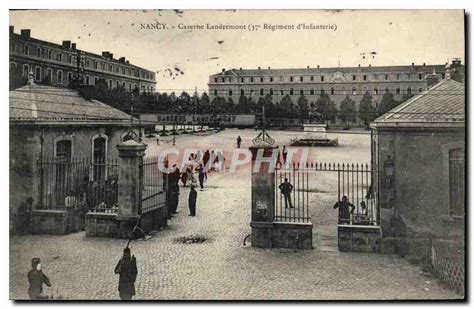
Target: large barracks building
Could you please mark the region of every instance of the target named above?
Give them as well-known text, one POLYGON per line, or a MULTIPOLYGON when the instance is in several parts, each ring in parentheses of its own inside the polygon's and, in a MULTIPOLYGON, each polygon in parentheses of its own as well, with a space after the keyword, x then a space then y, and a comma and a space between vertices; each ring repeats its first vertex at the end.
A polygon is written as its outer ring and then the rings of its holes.
POLYGON ((390 92, 394 95, 396 100, 400 100, 405 94, 414 95, 423 92, 432 84, 445 79, 447 75, 447 69, 452 65, 461 65, 459 60, 455 59, 452 64, 428 65, 424 63, 420 65, 415 64, 400 66, 373 66, 341 67, 323 68, 318 66, 299 69, 274 69, 270 68, 246 69, 222 69, 222 72, 210 76, 208 85, 211 99, 217 96, 227 98, 231 97, 234 102, 238 102, 239 96, 253 97, 256 102, 260 96, 271 95, 274 103, 280 101, 286 95, 290 95, 295 104, 300 96, 304 95, 310 103, 316 102, 322 92, 327 93, 339 108, 341 102, 347 95, 358 104, 367 90, 372 95, 374 104, 377 105, 381 100, 385 92, 390 92))
POLYGON ((156 82, 155 73, 132 64, 123 57, 115 59, 112 53, 105 51, 100 55, 77 49, 76 44, 69 41, 63 41, 61 45, 33 38, 30 29, 22 29, 20 34, 14 33, 14 27, 10 26, 9 32, 10 42, 10 74, 22 74, 27 78, 30 71, 34 73, 35 82, 43 82, 59 86, 67 86, 80 69, 84 84, 94 85, 102 78, 111 89, 120 86, 124 86, 126 90, 131 91, 137 89, 141 92, 154 92, 156 82))

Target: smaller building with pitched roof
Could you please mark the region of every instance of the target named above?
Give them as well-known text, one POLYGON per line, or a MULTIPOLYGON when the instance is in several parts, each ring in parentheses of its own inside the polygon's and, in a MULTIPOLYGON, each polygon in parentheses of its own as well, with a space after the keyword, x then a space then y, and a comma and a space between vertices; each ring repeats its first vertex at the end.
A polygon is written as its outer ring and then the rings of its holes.
MULTIPOLYGON (((373 130, 373 164, 378 172, 374 184, 380 209, 380 215, 383 239, 381 251, 398 253, 409 258, 424 261, 450 268, 441 272, 464 269, 465 201, 465 84, 449 79, 435 85, 426 91, 413 97, 375 120, 371 126, 373 130), (440 259, 447 262, 439 263, 440 259)), ((459 273, 453 277, 461 278, 459 273)))

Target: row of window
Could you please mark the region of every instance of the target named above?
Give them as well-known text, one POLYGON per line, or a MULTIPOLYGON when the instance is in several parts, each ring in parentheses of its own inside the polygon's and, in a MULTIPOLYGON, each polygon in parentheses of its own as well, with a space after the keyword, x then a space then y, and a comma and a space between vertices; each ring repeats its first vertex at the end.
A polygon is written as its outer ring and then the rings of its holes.
MULTIPOLYGON (((297 94, 292 87, 285 92, 285 90, 275 90, 275 91, 271 88, 267 91, 262 88, 258 91, 261 96, 268 94, 273 95, 280 95, 282 96, 286 94, 293 95, 297 94)), ((355 95, 360 94, 364 94, 367 89, 362 92, 358 92, 357 88, 355 87, 348 91, 342 90, 342 91, 331 88, 328 93, 332 95, 343 95, 350 94, 355 95)), ((408 95, 412 94, 412 87, 407 87, 405 91, 400 88, 395 88, 395 94, 399 95, 403 93, 408 95)), ((301 95, 315 95, 316 93, 314 89, 306 90, 300 88, 299 93, 301 95)), ((223 90, 223 91, 214 90, 214 96, 218 96, 219 92, 222 94, 222 92, 226 93, 229 97, 233 95, 233 89, 226 90, 228 91, 223 90)), ((373 95, 379 95, 380 93, 378 88, 373 88, 373 95)), ((253 90, 248 90, 247 94, 253 95, 257 92, 253 90)), ((240 95, 246 95, 246 90, 242 89, 240 91, 240 95)), ((322 94, 326 93, 326 90, 322 89, 318 93, 322 94)), ((385 93, 390 92, 390 88, 384 88, 385 93)), ((418 92, 422 92, 424 88, 418 88, 418 92)))
MULTIPOLYGON (((85 59, 81 59, 81 64, 87 68, 92 68, 98 70, 106 71, 124 75, 133 76, 150 80, 156 80, 153 73, 114 64, 103 61, 94 60, 87 57, 81 56, 85 59)), ((78 53, 66 53, 53 51, 53 50, 40 47, 36 47, 25 44, 23 46, 23 54, 28 55, 33 55, 37 57, 60 62, 64 62, 72 65, 76 65, 78 61, 78 53), (33 52, 34 48, 36 52, 33 52)), ((17 49, 15 42, 11 42, 11 51, 15 53, 17 49)))
MULTIPOLYGON (((68 85, 74 78, 74 74, 71 72, 67 72, 66 76, 62 70, 56 70, 55 78, 53 81, 53 68, 47 68, 45 73, 40 66, 36 66, 33 71, 34 77, 35 82, 42 82, 47 77, 51 83, 59 85, 68 85)), ((115 82, 111 79, 106 81, 110 89, 119 87, 120 85, 127 89, 127 83, 116 80, 115 82)), ((94 77, 94 84, 92 84, 92 79, 90 75, 85 75, 84 80, 84 84, 89 85, 95 85, 99 82, 99 77, 94 77)), ((24 64, 22 70, 22 75, 27 76, 32 69, 29 64, 24 64)), ((141 85, 141 92, 154 92, 154 87, 149 85, 141 85)), ((138 88, 138 84, 134 83, 128 83, 128 90, 131 91, 134 89, 138 88)), ((10 69, 15 69, 17 64, 13 62, 10 65, 10 69)))
MULTIPOLYGON (((325 76, 290 76, 289 79, 283 76, 277 77, 240 77, 236 80, 241 83, 249 83, 262 82, 260 83, 268 82, 272 83, 278 80, 278 82, 301 82, 316 81, 325 82, 325 76)), ((363 81, 372 80, 370 81, 381 80, 389 80, 389 74, 380 75, 372 74, 370 80, 368 75, 352 75, 352 81, 363 81)), ((416 74, 397 74, 393 76, 398 80, 423 80, 424 74, 420 73, 416 74)), ((214 77, 214 83, 231 83, 235 80, 233 78, 228 76, 229 77, 214 77)), ((445 73, 442 73, 440 78, 445 79, 445 73)))

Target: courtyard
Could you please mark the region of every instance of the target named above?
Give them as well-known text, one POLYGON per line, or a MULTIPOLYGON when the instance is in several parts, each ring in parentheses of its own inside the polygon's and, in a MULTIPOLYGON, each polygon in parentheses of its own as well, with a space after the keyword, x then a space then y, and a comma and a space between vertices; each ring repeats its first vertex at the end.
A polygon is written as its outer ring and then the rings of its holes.
MULTIPOLYGON (((151 239, 133 241, 129 247, 137 259, 138 269, 135 299, 152 300, 306 300, 446 299, 461 298, 449 288, 418 266, 397 255, 338 252, 337 247, 337 212, 331 208, 337 200, 337 179, 329 173, 314 174, 310 182, 309 211, 313 225, 313 250, 297 251, 286 249, 256 249, 242 242, 250 232, 250 170, 244 167, 235 174, 213 172, 209 174, 204 191, 198 191, 196 218, 188 216, 187 202, 189 189, 180 187, 179 213, 173 217, 166 228, 153 233, 151 239), (181 242, 181 238, 198 236, 205 239, 203 243, 181 242)), ((86 238, 84 232, 61 236, 11 236, 10 241, 10 299, 28 299, 26 274, 30 268, 31 257, 41 257, 43 270, 53 286, 45 289, 45 294, 68 300, 118 300, 118 276, 114 274, 114 268, 128 241, 103 238, 86 238)), ((370 163, 370 134, 361 131, 353 134, 328 134, 328 138, 338 138, 340 146, 334 148, 311 148, 309 161, 328 162, 370 163)), ((238 134, 243 139, 242 148, 248 148, 258 131, 228 129, 218 133, 200 136, 184 135, 176 137, 176 148, 194 147, 202 150, 220 148, 226 154, 235 147, 238 134)), ((149 146, 145 155, 152 156, 172 145, 172 137, 160 137, 160 145, 152 138, 144 140, 149 146)), ((288 145, 292 137, 303 136, 301 132, 268 131, 278 145, 288 145)))

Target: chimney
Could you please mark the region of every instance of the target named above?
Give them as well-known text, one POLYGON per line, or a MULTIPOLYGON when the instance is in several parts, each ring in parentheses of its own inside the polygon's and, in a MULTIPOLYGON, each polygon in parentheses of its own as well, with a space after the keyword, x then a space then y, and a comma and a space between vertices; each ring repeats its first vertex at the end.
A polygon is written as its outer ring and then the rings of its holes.
POLYGON ((261 67, 259 65, 258 70, 261 70, 261 67))
POLYGON ((21 32, 21 37, 28 38, 30 38, 31 32, 31 30, 29 29, 22 29, 21 32))
POLYGON ((129 64, 129 61, 127 60, 124 62, 127 64, 129 64))
POLYGON ((72 43, 71 46, 71 48, 74 52, 76 49, 76 43, 72 43))
POLYGON ((242 71, 242 68, 240 66, 239 70, 242 71))
POLYGON ((308 65, 307 68, 308 69, 311 67, 308 65))
POLYGON ((272 68, 269 66, 268 69, 269 70, 272 68))
POLYGON ((223 68, 222 70, 223 74, 225 72, 225 68, 223 68))
POLYGON ((423 67, 427 66, 425 65, 427 64, 423 63, 423 67))
POLYGON ((62 47, 68 49, 70 49, 71 45, 71 41, 62 41, 62 47))
POLYGON ((14 26, 9 26, 9 33, 12 34, 14 33, 14 26))
POLYGON ((107 51, 103 51, 102 53, 102 57, 107 58, 108 58, 110 53, 107 51))
POLYGON ((371 64, 369 64, 369 67, 371 67, 371 64))
POLYGON ((109 53, 109 59, 113 60, 113 53, 109 53))
POLYGON ((119 60, 119 62, 124 63, 125 63, 125 57, 120 57, 119 60))
POLYGON ((320 67, 318 64, 317 66, 318 70, 320 67))

